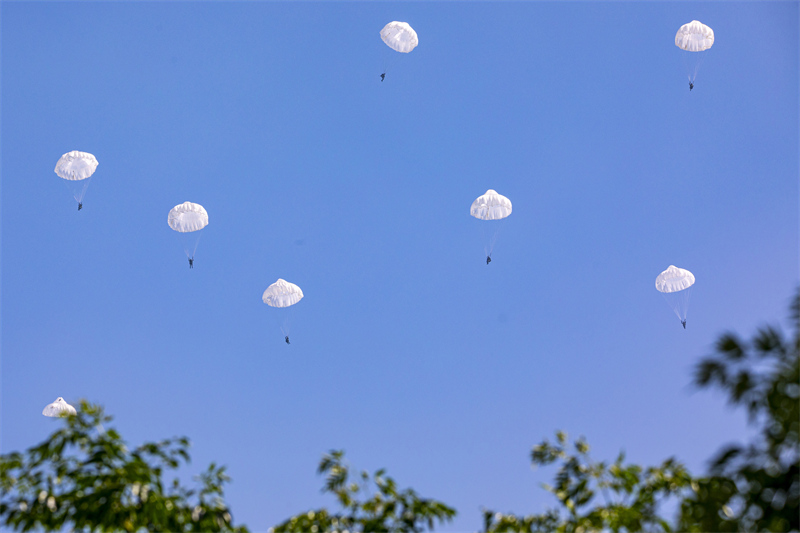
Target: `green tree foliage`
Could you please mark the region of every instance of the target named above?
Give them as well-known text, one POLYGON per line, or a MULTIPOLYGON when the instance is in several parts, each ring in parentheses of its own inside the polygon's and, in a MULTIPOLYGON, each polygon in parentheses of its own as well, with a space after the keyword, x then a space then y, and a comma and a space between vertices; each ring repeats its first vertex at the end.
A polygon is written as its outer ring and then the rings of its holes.
MULTIPOLYGON (((743 407, 760 433, 749 445, 726 445, 712 458, 709 476, 695 479, 672 457, 655 468, 626 463, 623 453, 611 464, 592 460, 588 443, 580 437, 570 447, 566 434, 557 431, 554 444, 546 440, 533 448, 531 459, 536 467, 560 463, 553 487, 545 485, 559 503, 542 514, 523 516, 484 511, 485 533, 578 533, 596 531, 703 532, 800 531, 800 290, 792 303, 793 338, 787 340, 777 327, 764 327, 748 342, 729 332, 718 339, 715 353, 699 362, 694 374, 697 387, 721 389, 733 406, 743 407), (659 515, 661 504, 672 498, 680 499, 680 516, 674 525, 659 515)), ((0 456, 0 524, 15 530, 138 531, 201 532, 247 532, 245 526, 233 527, 230 512, 223 500, 223 486, 228 480, 223 468, 212 465, 199 477, 199 488, 184 489, 176 479, 165 488, 162 473, 189 461, 187 439, 179 438, 144 444, 130 452, 116 431, 102 426, 111 420, 99 407, 82 402, 77 415, 65 415, 65 426, 29 451, 0 456)), ((451 520, 457 512, 439 501, 421 498, 411 489, 399 490, 394 480, 382 471, 352 475, 341 450, 324 456, 317 472, 327 475, 323 491, 334 495, 341 509, 334 514, 323 508, 297 515, 272 528, 272 533, 418 533, 451 520)))
POLYGON ((712 459, 709 477, 697 480, 696 491, 682 506, 681 529, 688 531, 785 531, 800 530, 800 370, 800 291, 796 296, 791 307, 791 315, 794 337, 786 340, 778 328, 762 327, 748 343, 732 333, 724 334, 716 343, 716 353, 702 360, 696 368, 695 383, 702 388, 715 388, 723 390, 732 405, 744 407, 748 413, 750 422, 760 428, 758 437, 747 445, 727 445, 712 459))
POLYGON ((318 473, 327 475, 323 492, 333 494, 342 509, 337 513, 332 513, 325 509, 313 510, 293 517, 270 529, 273 533, 370 532, 397 533, 415 533, 434 528, 435 521, 442 523, 452 519, 457 511, 438 501, 420 498, 412 489, 398 490, 395 480, 385 475, 385 470, 377 470, 372 477, 364 470, 353 480, 342 451, 332 451, 321 459, 318 473))
POLYGON ((628 531, 672 531, 669 523, 657 513, 659 504, 670 497, 679 496, 687 490, 692 480, 685 468, 673 459, 666 460, 662 465, 644 469, 636 464, 626 464, 623 452, 612 464, 593 461, 589 455, 589 445, 582 437, 574 442, 574 452, 569 449, 566 433, 557 432, 555 444, 546 440, 534 447, 531 455, 533 464, 544 466, 560 461, 561 465, 555 478, 555 486, 543 485, 557 498, 559 506, 538 515, 519 516, 484 510, 484 530, 488 533, 524 532, 529 533, 547 532, 628 531))
POLYGON ((179 438, 144 444, 130 451, 114 428, 103 428, 112 419, 104 414, 101 407, 82 402, 77 414, 64 416, 65 425, 42 443, 22 453, 13 453, 0 456, 0 524, 17 531, 39 530, 58 531, 67 528, 77 531, 109 532, 114 531, 215 532, 225 531, 246 533, 246 527, 233 527, 230 513, 223 499, 223 486, 229 479, 222 468, 211 464, 199 478, 200 486, 195 489, 184 488, 176 478, 166 487, 162 478, 165 470, 174 469, 190 460, 188 439, 179 438))

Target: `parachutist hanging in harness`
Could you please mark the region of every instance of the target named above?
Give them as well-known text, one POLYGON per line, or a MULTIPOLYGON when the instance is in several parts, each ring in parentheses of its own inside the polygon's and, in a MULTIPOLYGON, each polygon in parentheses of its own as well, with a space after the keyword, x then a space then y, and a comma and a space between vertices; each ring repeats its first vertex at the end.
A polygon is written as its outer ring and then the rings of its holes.
POLYGON ((381 82, 383 82, 386 75, 386 73, 385 72, 380 75, 381 79, 381 82))
POLYGON ((686 329, 687 315, 690 293, 695 283, 695 277, 690 271, 671 265, 657 276, 655 284, 656 290, 662 293, 667 303, 677 316, 683 328, 686 329))
POLYGON ((486 261, 487 266, 491 261, 491 257, 489 256, 487 256, 486 261))
POLYGON ((689 85, 690 89, 690 93, 692 91, 694 84, 693 86, 693 82, 690 82, 689 85))
POLYGON ((285 339, 286 344, 290 344, 289 337, 290 336, 286 336, 285 339))
POLYGON ((185 202, 176 206, 169 211, 168 222, 169 227, 180 235, 180 241, 183 246, 184 252, 189 264, 189 268, 193 269, 194 258, 201 234, 200 231, 208 225, 208 213, 201 205, 189 202, 185 202))
POLYGON ((76 151, 71 151, 61 156, 56 165, 55 172, 58 177, 64 180, 73 198, 78 204, 78 211, 82 209, 82 201, 92 177, 98 165, 97 159, 91 153, 76 151))

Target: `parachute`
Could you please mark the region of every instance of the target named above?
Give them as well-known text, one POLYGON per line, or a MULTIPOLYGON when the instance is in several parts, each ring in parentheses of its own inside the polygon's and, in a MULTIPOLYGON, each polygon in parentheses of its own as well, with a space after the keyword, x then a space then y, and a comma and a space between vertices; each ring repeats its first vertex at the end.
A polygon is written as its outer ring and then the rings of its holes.
MULTIPOLYGON (((702 52, 711 48, 714 43, 714 31, 709 27, 694 19, 693 21, 680 27, 675 38, 675 45, 686 52, 702 52)), ((684 54, 688 78, 692 87, 703 58, 703 54, 684 54)))
POLYGON ((208 215, 205 209, 201 205, 190 202, 185 202, 171 209, 168 216, 168 225, 179 234, 185 252, 192 269, 194 256, 200 237, 199 231, 208 226, 208 215))
POLYGON ((685 328, 689 299, 690 290, 695 282, 695 278, 693 274, 687 270, 670 265, 665 271, 658 275, 655 282, 656 289, 663 294, 668 304, 672 308, 685 328))
POLYGON ((418 44, 418 38, 416 33, 408 23, 404 22, 393 21, 387 24, 380 32, 381 38, 389 47, 398 52, 405 53, 411 52, 418 44))
POLYGON ((489 231, 486 224, 481 223, 481 230, 483 235, 484 249, 487 265, 491 262, 491 255, 493 251, 500 228, 500 223, 492 221, 500 221, 510 215, 512 211, 512 205, 510 200, 496 192, 495 190, 489 189, 485 194, 477 198, 472 204, 470 210, 470 215, 482 221, 489 221, 490 226, 493 231, 489 231))
MULTIPOLYGON (((416 33, 407 22, 403 22, 393 21, 384 26, 380 33, 381 38, 388 47, 397 52, 408 53, 412 51, 418 44, 418 38, 416 33)), ((381 81, 384 81, 387 72, 389 68, 389 64, 394 62, 396 54, 386 51, 383 60, 383 72, 381 75, 381 81)))
POLYGON ((62 416, 65 414, 70 414, 74 415, 78 413, 75 408, 64 401, 62 397, 58 397, 56 401, 46 406, 43 410, 42 415, 49 417, 57 417, 62 416))
MULTIPOLYGON (((303 291, 296 285, 279 278, 276 282, 270 285, 264 292, 262 296, 262 301, 269 306, 282 309, 291 307, 298 303, 304 296, 303 291)), ((286 339, 288 345, 288 339, 290 334, 292 309, 285 311, 280 311, 280 315, 278 321, 282 332, 286 339)))
POLYGON ((99 163, 94 155, 85 152, 75 151, 71 151, 61 156, 56 165, 54 170, 57 175, 64 180, 74 198, 79 204, 79 211, 82 207, 82 202, 92 177, 99 163))

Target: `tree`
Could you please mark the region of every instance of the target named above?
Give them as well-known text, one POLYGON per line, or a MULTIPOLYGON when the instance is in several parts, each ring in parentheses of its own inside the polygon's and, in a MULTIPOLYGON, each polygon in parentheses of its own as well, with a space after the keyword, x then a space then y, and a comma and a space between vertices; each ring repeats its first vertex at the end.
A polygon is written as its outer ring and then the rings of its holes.
POLYGON ((371 532, 394 533, 416 533, 424 531, 426 527, 432 530, 436 521, 441 523, 451 520, 457 512, 439 501, 421 498, 411 489, 398 490, 396 482, 382 470, 376 471, 372 477, 364 470, 356 480, 351 480, 349 467, 344 461, 344 451, 332 451, 323 457, 319 465, 318 473, 328 475, 322 492, 333 493, 342 509, 339 513, 331 513, 326 509, 313 510, 295 516, 269 530, 274 533, 371 532), (371 489, 370 480, 375 489, 371 489))
POLYGON ((165 470, 174 469, 190 461, 187 438, 174 438, 155 443, 145 443, 130 452, 116 430, 103 428, 112 418, 105 415, 101 407, 82 402, 76 415, 64 415, 65 426, 54 433, 44 442, 27 450, 24 454, 16 452, 0 456, 0 523, 15 530, 26 531, 36 528, 46 531, 58 531, 68 527, 72 530, 106 531, 223 532, 247 533, 246 527, 233 527, 231 514, 223 499, 223 485, 229 481, 224 468, 211 464, 199 478, 200 486, 195 489, 183 488, 176 477, 167 487, 162 478, 165 470))
POLYGON ((747 445, 728 445, 712 457, 709 476, 693 479, 680 463, 668 458, 661 466, 644 469, 637 465, 625 465, 623 454, 610 466, 590 460, 588 444, 582 439, 575 441, 575 453, 568 453, 565 434, 557 432, 557 444, 545 441, 532 450, 533 465, 545 465, 562 460, 554 487, 544 486, 557 497, 560 505, 540 515, 521 516, 484 511, 484 530, 488 533, 514 532, 651 531, 725 532, 730 531, 800 531, 800 368, 800 294, 799 290, 790 306, 794 336, 790 341, 775 327, 762 327, 749 343, 732 333, 722 334, 716 345, 716 353, 700 361, 695 370, 695 383, 698 387, 723 389, 732 405, 746 408, 751 423, 759 427, 759 436, 747 445), (658 514, 658 503, 675 496, 681 497, 680 516, 674 526, 658 514), (603 501, 598 503, 597 492, 603 495, 603 501))
MULTIPOLYGON (((800 531, 800 289, 791 305, 793 337, 787 340, 777 327, 762 327, 749 343, 730 332, 719 337, 714 354, 701 360, 695 370, 695 384, 700 388, 722 389, 733 406, 746 408, 750 422, 759 428, 759 435, 747 445, 726 445, 712 459, 708 477, 693 478, 682 464, 671 458, 652 468, 626 463, 622 452, 612 464, 591 459, 588 442, 579 437, 570 448, 566 434, 557 431, 554 444, 546 440, 532 449, 531 458, 534 465, 561 463, 553 485, 544 487, 555 495, 559 505, 542 514, 522 516, 484 511, 485 533, 538 532, 641 531, 800 531), (680 499, 680 516, 674 524, 660 515, 660 504, 672 498, 680 499)), ((100 407, 83 402, 77 414, 65 416, 66 425, 42 443, 24 452, 0 455, 0 524, 16 530, 46 530, 133 531, 228 532, 247 533, 245 526, 233 527, 231 514, 223 498, 223 485, 229 481, 222 468, 212 464, 199 478, 199 488, 184 489, 176 478, 167 488, 161 478, 165 469, 175 469, 189 460, 187 438, 178 438, 143 444, 130 452, 117 432, 102 425, 110 421, 100 407)), ((327 475, 323 491, 334 495, 342 510, 332 513, 324 508, 297 515, 270 529, 274 533, 419 533, 452 519, 457 511, 438 501, 419 497, 413 489, 400 489, 384 470, 352 476, 342 451, 333 451, 322 458, 317 472, 327 475)))
POLYGON ((785 339, 779 329, 769 326, 761 328, 749 343, 732 333, 722 335, 716 345, 716 353, 702 360, 696 367, 695 382, 698 387, 723 389, 730 404, 746 408, 751 423, 759 427, 759 436, 747 445, 729 445, 721 449, 712 460, 709 477, 697 480, 696 492, 683 503, 680 528, 687 531, 783 531, 800 530, 800 376, 800 290, 791 305, 791 318, 794 331, 794 339, 785 339))
POLYGON ((533 448, 531 456, 534 465, 548 465, 561 460, 561 466, 555 478, 555 486, 543 486, 555 495, 560 507, 550 509, 543 514, 522 516, 484 511, 484 531, 491 533, 523 532, 528 533, 550 532, 575 533, 590 531, 672 531, 668 521, 658 515, 659 504, 668 498, 682 495, 691 484, 691 478, 684 466, 670 458, 657 467, 643 468, 634 464, 624 464, 624 454, 620 453, 615 462, 609 465, 604 462, 594 462, 589 455, 589 444, 581 437, 574 442, 574 452, 569 451, 566 433, 557 432, 555 445, 546 440, 533 448))

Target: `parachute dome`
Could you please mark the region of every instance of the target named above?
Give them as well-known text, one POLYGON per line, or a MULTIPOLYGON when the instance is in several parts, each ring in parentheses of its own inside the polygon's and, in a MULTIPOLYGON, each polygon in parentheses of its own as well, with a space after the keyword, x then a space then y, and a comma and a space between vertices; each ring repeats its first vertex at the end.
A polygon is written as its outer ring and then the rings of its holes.
POLYGON ((208 225, 208 215, 205 209, 201 205, 189 202, 185 202, 176 206, 169 212, 168 221, 169 226, 174 230, 183 233, 198 231, 202 229, 208 225))
POLYGON ((380 34, 382 39, 389 47, 398 52, 408 53, 414 49, 418 44, 418 38, 416 33, 407 22, 402 22, 394 21, 389 23, 381 30, 380 34))
POLYGON ((512 211, 512 205, 509 199, 499 194, 494 190, 490 189, 483 195, 477 198, 473 203, 470 210, 471 216, 483 220, 495 220, 502 219, 510 215, 512 211))
POLYGON ((95 156, 89 153, 77 151, 71 151, 61 156, 57 163, 54 171, 60 177, 66 180, 74 181, 83 180, 92 176, 99 164, 95 156))
POLYGON ((301 300, 304 296, 302 290, 296 285, 279 278, 278 280, 267 288, 262 295, 262 301, 271 307, 284 308, 295 304, 301 300))
POLYGON ((657 277, 655 282, 657 290, 663 293, 672 293, 684 290, 692 286, 695 282, 695 278, 693 274, 687 270, 671 265, 657 277))
POLYGON ((712 47, 714 40, 714 33, 712 29, 698 21, 695 20, 680 27, 675 38, 675 45, 686 51, 693 52, 697 52, 704 51, 712 47))
POLYGON ((72 406, 66 403, 60 396, 56 401, 50 404, 45 407, 42 413, 44 416, 51 417, 58 417, 65 413, 74 415, 77 414, 76 409, 72 406))

